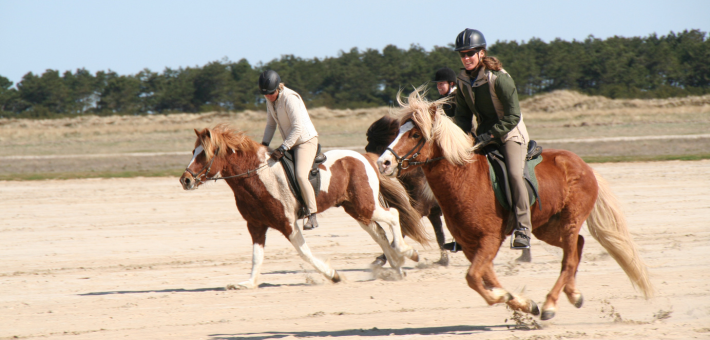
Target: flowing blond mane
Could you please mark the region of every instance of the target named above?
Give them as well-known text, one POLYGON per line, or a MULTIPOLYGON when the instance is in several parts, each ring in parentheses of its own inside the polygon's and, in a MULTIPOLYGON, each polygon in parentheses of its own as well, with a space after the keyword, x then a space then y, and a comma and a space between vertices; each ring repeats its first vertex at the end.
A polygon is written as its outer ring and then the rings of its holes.
POLYGON ((259 144, 246 136, 244 132, 236 130, 225 123, 217 125, 211 129, 206 129, 210 134, 200 133, 200 142, 209 160, 214 156, 216 151, 218 150, 217 158, 222 156, 230 149, 235 151, 233 152, 255 153, 259 146, 259 144))
POLYGON ((452 100, 448 97, 434 101, 430 101, 425 98, 427 91, 425 86, 420 86, 413 91, 407 98, 406 102, 402 100, 402 89, 397 93, 397 101, 401 108, 395 114, 402 124, 411 119, 417 127, 419 127, 427 141, 432 140, 439 145, 445 158, 450 162, 457 165, 461 165, 473 161, 472 151, 473 141, 472 137, 459 128, 444 112, 442 106, 452 100), (435 109, 433 115, 429 110, 435 109))

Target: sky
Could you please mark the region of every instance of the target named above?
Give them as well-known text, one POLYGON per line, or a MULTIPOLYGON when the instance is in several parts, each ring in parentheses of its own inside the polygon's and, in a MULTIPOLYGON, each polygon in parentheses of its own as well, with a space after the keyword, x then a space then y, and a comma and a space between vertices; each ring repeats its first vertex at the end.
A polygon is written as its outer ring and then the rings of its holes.
POLYGON ((362 51, 369 48, 381 50, 389 44, 406 49, 415 43, 427 50, 452 43, 459 32, 468 27, 482 31, 489 45, 498 41, 527 41, 534 37, 548 42, 558 38, 569 41, 585 39, 591 35, 597 38, 661 35, 692 29, 710 32, 710 0, 627 0, 562 1, 555 0, 525 1, 512 0, 422 1, 417 0, 301 1, 227 1, 137 0, 106 1, 64 0, 0 0, 0 74, 17 84, 28 71, 39 75, 50 69, 65 72, 84 68, 92 73, 111 70, 123 75, 135 74, 146 68, 156 72, 183 67, 200 67, 210 62, 226 58, 232 61, 247 60, 253 65, 264 63, 288 54, 306 59, 332 57, 356 47, 362 51))

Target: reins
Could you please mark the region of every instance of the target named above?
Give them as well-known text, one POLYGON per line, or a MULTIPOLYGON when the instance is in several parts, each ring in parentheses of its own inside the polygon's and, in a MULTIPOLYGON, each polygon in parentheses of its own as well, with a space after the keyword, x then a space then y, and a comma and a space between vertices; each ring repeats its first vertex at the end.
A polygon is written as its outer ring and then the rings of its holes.
POLYGON ((235 175, 222 177, 206 177, 210 171, 217 154, 219 153, 219 146, 214 155, 208 164, 204 166, 198 173, 194 173, 188 168, 185 169, 186 172, 190 173, 196 182, 199 181, 200 184, 204 183, 210 180, 221 180, 240 177, 244 176, 248 176, 253 173, 255 173, 259 170, 267 166, 269 164, 264 162, 264 164, 254 169, 250 169, 243 173, 235 175), (201 178, 204 177, 204 180, 201 178))
POLYGON ((392 153, 397 161, 398 165, 398 170, 401 174, 401 171, 409 168, 410 166, 425 165, 445 158, 444 156, 431 159, 427 159, 426 161, 412 161, 420 155, 419 152, 424 147, 425 141, 423 137, 419 141, 408 153, 401 157, 390 147, 386 149, 392 153), (407 162, 407 166, 404 166, 404 162, 407 162), (406 157, 412 155, 411 159, 406 157))

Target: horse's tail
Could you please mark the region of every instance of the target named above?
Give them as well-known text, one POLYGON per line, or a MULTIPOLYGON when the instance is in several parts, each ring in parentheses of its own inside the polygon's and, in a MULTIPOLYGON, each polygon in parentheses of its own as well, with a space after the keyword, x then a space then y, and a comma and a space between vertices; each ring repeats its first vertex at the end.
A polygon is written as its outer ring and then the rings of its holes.
POLYGON ((598 185, 598 197, 591 213, 586 222, 591 235, 599 242, 616 261, 626 273, 633 285, 642 291, 646 299, 653 297, 655 290, 649 279, 647 268, 640 256, 628 230, 626 220, 621 210, 618 200, 611 190, 607 182, 595 171, 594 172, 598 185))
POLYGON ((399 221, 403 235, 407 236, 424 246, 428 246, 430 240, 421 221, 423 217, 411 206, 409 195, 401 183, 396 179, 388 178, 378 174, 380 186, 380 192, 385 202, 388 206, 396 209, 399 213, 399 221))

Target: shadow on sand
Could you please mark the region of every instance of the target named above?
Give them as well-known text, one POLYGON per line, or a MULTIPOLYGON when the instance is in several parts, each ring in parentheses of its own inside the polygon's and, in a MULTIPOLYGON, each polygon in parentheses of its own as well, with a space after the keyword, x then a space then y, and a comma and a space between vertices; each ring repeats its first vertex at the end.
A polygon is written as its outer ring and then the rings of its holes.
POLYGON ((352 329, 336 331, 314 331, 292 332, 271 332, 249 333, 221 334, 209 334, 210 340, 235 340, 239 339, 260 340, 278 339, 289 337, 303 338, 316 337, 332 337, 363 336, 370 337, 395 335, 400 336, 405 335, 446 335, 469 336, 484 332, 500 330, 508 330, 508 325, 486 326, 461 326, 423 327, 419 328, 381 329, 376 328, 368 329, 352 329))
MULTIPOLYGON (((131 294, 154 293, 192 293, 197 292, 220 291, 224 291, 228 290, 224 287, 215 287, 213 288, 205 288, 187 289, 177 288, 173 289, 153 290, 145 290, 123 291, 116 291, 94 292, 79 294, 77 295, 81 296, 98 296, 102 295, 123 294, 131 294)), ((278 284, 262 283, 257 286, 260 288, 285 287, 290 287, 311 286, 312 284, 305 283, 291 284, 278 284)))

